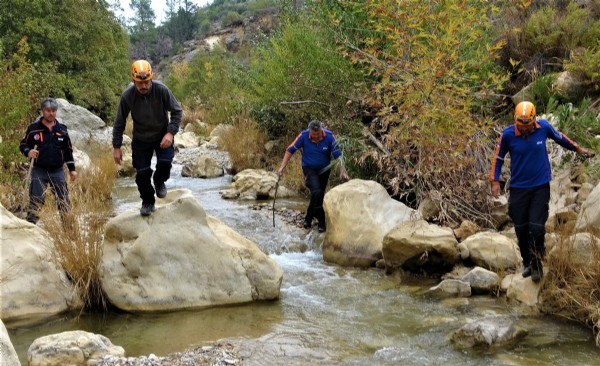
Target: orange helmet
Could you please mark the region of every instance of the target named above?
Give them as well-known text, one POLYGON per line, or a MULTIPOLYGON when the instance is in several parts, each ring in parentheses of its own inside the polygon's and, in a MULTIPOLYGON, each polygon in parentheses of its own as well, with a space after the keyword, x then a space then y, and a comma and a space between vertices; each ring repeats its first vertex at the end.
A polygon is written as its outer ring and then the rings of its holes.
POLYGON ((518 104, 515 109, 515 122, 519 125, 528 125, 534 122, 536 118, 536 112, 535 107, 532 102, 525 101, 518 104))
POLYGON ((132 65, 131 76, 134 81, 147 81, 152 80, 153 76, 152 68, 149 62, 145 60, 136 60, 132 65))

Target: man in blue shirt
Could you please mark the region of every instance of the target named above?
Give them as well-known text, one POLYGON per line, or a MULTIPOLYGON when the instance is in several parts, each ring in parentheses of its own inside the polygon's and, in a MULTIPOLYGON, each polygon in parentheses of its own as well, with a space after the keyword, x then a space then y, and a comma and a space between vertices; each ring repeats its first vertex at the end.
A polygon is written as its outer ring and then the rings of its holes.
MULTIPOLYGON (((312 120, 309 124, 307 129, 302 131, 289 146, 286 151, 278 172, 281 177, 285 168, 292 156, 298 149, 302 149, 302 168, 305 179, 306 186, 311 192, 311 196, 304 223, 304 228, 310 228, 314 217, 318 219, 318 231, 323 232, 326 230, 325 215, 323 208, 323 201, 330 173, 330 168, 331 156, 335 159, 340 158, 342 154, 331 131, 323 128, 321 122, 317 120, 312 120)), ((349 180, 349 178, 342 163, 340 170, 340 178, 344 180, 349 180)))
POLYGON ((504 129, 497 146, 495 156, 492 161, 491 174, 491 194, 497 198, 500 194, 500 177, 505 155, 510 153, 510 180, 509 215, 513 221, 524 268, 523 277, 531 276, 533 282, 539 282, 543 275, 542 262, 545 252, 545 224, 548 216, 550 193, 551 168, 545 141, 550 138, 566 149, 573 151, 591 158, 594 154, 579 146, 563 134, 556 130, 544 119, 536 119, 535 106, 530 102, 525 101, 518 104, 515 109, 515 123, 504 129))

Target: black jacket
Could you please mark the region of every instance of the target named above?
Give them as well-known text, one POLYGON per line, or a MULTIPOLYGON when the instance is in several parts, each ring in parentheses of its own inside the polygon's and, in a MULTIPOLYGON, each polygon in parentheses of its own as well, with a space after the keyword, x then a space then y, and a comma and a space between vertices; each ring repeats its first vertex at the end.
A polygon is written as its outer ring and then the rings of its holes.
POLYGON ((71 141, 67 131, 67 127, 56 120, 54 126, 50 129, 43 125, 40 117, 33 123, 29 125, 19 147, 21 153, 27 157, 28 154, 36 145, 39 152, 38 158, 35 159, 34 166, 49 170, 54 170, 60 168, 66 163, 69 171, 75 171, 75 166, 71 141))
POLYGON ((160 142, 163 136, 168 132, 174 135, 178 133, 183 113, 180 105, 168 87, 159 81, 153 80, 151 89, 147 95, 143 95, 137 92, 133 83, 122 93, 119 105, 113 127, 113 138, 112 143, 114 148, 121 147, 127 116, 131 114, 133 121, 133 138, 142 141, 150 143, 160 142))

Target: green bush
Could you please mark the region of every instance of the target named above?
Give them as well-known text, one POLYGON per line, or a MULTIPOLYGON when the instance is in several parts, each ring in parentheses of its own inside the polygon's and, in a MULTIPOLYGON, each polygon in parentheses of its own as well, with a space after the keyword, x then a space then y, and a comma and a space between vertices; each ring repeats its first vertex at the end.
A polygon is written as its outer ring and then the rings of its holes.
POLYGON ((290 135, 305 127, 310 119, 320 119, 327 122, 328 127, 342 134, 350 122, 346 117, 348 111, 347 102, 357 97, 363 90, 360 86, 365 77, 350 62, 335 51, 336 46, 332 33, 325 28, 321 27, 308 17, 291 16, 284 20, 281 28, 269 42, 258 48, 250 66, 251 90, 255 102, 252 112, 260 126, 273 137, 290 135))
POLYGON ((221 47, 217 47, 210 52, 198 52, 190 62, 184 62, 171 65, 169 75, 166 81, 177 98, 192 109, 204 109, 207 122, 213 124, 225 123, 230 124, 237 121, 237 114, 245 112, 245 93, 238 85, 244 83, 244 74, 239 63, 221 47))
POLYGON ((17 52, 8 58, 0 59, 0 136, 2 140, 0 144, 0 184, 18 184, 22 182, 18 174, 19 164, 27 161, 20 153, 18 147, 28 125, 33 122, 39 112, 39 103, 49 90, 49 86, 44 75, 52 73, 52 70, 45 70, 38 65, 34 66, 27 61, 27 54, 30 48, 25 37, 17 46, 17 52))
POLYGON ((594 113, 590 108, 591 102, 589 98, 584 98, 577 106, 570 103, 564 104, 560 104, 555 99, 551 99, 548 104, 546 112, 554 114, 559 120, 557 128, 579 144, 595 151, 600 152, 600 141, 594 137, 600 134, 600 123, 594 113))
POLYGON ((0 41, 4 46, 4 57, 16 53, 17 44, 25 34, 30 48, 26 56, 29 63, 40 69, 54 71, 43 74, 43 78, 51 87, 50 93, 56 97, 64 97, 73 103, 86 107, 104 119, 114 115, 120 94, 128 79, 129 62, 127 34, 115 17, 105 6, 105 2, 93 1, 67 0, 57 2, 53 0, 22 1, 18 0, 2 0, 0 4, 0 41))
POLYGON ((229 26, 233 24, 241 21, 242 19, 241 15, 237 12, 233 11, 229 11, 223 18, 222 22, 224 26, 229 26))

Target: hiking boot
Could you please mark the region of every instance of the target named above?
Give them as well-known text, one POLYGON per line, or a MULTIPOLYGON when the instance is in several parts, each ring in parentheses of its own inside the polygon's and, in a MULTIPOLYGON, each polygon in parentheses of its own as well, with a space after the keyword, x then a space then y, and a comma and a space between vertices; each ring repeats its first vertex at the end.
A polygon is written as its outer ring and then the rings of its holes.
POLYGON ((164 182, 155 186, 156 196, 159 198, 165 198, 167 194, 167 189, 165 184, 164 182))
POLYGON ((324 222, 323 223, 319 223, 318 226, 318 232, 321 233, 325 232, 326 230, 326 226, 324 222))
POLYGON ((531 278, 533 282, 538 283, 541 279, 543 276, 543 269, 541 261, 536 265, 538 266, 532 266, 531 269, 531 278))
POLYGON ((308 220, 310 219, 305 218, 303 224, 303 228, 306 229, 310 229, 312 226, 312 219, 308 220))
POLYGON ((529 265, 525 267, 522 273, 522 277, 525 278, 530 277, 532 273, 532 270, 531 265, 529 265))
POLYGON ((152 203, 143 203, 141 208, 140 211, 141 216, 147 216, 151 215, 151 213, 155 211, 155 205, 152 203))

